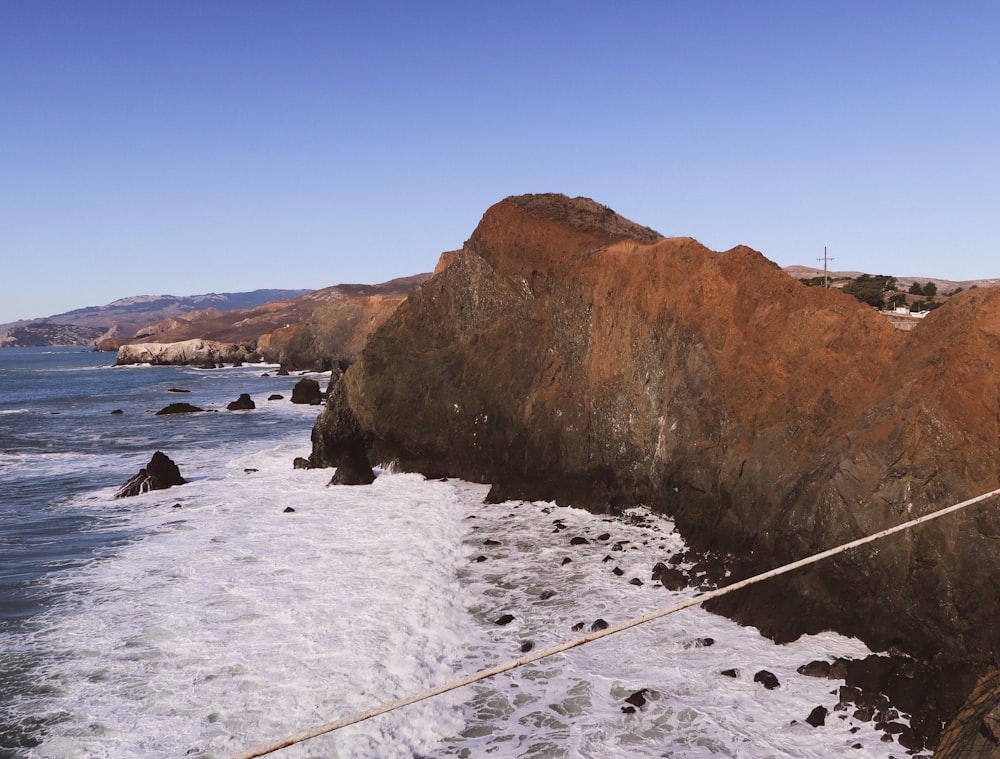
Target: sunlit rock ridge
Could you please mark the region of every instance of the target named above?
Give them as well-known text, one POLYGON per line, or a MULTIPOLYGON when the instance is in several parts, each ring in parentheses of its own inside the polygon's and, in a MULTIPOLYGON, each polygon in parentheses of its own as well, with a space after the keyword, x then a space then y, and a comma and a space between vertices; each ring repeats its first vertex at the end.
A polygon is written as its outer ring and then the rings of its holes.
MULTIPOLYGON (((330 466, 363 450, 372 463, 393 462, 403 469, 493 483, 493 499, 550 500, 608 510, 639 502, 671 516, 690 543, 734 552, 740 574, 763 570, 874 532, 997 487, 1000 474, 1000 290, 961 292, 910 332, 897 331, 877 312, 839 291, 805 287, 749 247, 715 253, 691 238, 665 238, 588 199, 550 194, 507 198, 489 209, 463 249, 443 255, 437 271, 373 333, 314 428, 313 463, 330 466)), ((996 665, 1000 640, 1000 506, 993 504, 949 517, 726 598, 722 610, 781 640, 827 628, 859 636, 877 651, 895 647, 941 669, 937 706, 954 709, 982 669, 996 665)))

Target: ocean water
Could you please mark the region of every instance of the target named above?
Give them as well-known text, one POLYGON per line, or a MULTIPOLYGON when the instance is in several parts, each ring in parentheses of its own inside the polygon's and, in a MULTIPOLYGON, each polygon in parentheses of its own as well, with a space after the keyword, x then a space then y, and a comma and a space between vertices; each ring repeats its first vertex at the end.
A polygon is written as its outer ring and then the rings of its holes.
MULTIPOLYGON (((670 604, 697 591, 670 592, 650 579, 651 567, 684 548, 669 521, 637 509, 620 520, 544 503, 483 504, 486 486, 385 471, 367 488, 328 487, 331 470, 294 470, 292 459, 309 454, 309 431, 318 409, 288 402, 296 377, 261 376, 273 367, 253 366, 208 370, 173 367, 109 367, 110 356, 71 349, 0 350, 0 758, 230 757, 297 732, 582 634, 598 618, 614 624, 670 604), (187 485, 115 501, 114 490, 145 464, 156 449, 176 461, 187 485), (210 410, 203 414, 157 417, 155 410, 181 399, 210 410), (224 404, 250 392, 258 409, 228 413, 224 404)), ((835 709, 840 682, 797 675, 796 668, 808 661, 869 653, 858 641, 827 633, 779 646, 728 620, 692 609, 274 754, 281 757, 884 757, 906 754, 868 724, 835 709), (831 709, 824 726, 813 728, 804 720, 816 705, 831 709), (762 668, 776 674, 781 686, 769 691, 752 678, 762 668), (630 714, 625 699, 641 689, 647 702, 630 714)))

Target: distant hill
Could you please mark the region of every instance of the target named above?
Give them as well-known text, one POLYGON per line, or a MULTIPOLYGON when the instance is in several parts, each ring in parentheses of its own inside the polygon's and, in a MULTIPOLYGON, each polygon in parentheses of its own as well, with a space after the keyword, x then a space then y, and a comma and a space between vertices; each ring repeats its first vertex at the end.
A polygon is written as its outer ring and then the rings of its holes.
POLYGON ((196 338, 225 342, 256 344, 261 336, 305 322, 321 306, 334 302, 376 296, 405 295, 430 275, 420 274, 373 285, 359 284, 342 284, 308 292, 297 297, 280 299, 252 307, 223 312, 216 308, 207 308, 164 319, 149 325, 127 337, 123 335, 98 341, 98 350, 115 350, 123 344, 145 342, 172 343, 196 338))
MULTIPOLYGON (((1000 287, 1000 278, 955 281, 934 277, 896 276, 889 272, 866 272, 870 274, 886 274, 894 277, 897 283, 897 288, 904 290, 915 282, 924 283, 933 282, 936 286, 939 293, 949 292, 959 288, 965 290, 975 287, 1000 287)), ((807 279, 823 276, 824 270, 808 266, 792 265, 782 268, 786 273, 797 279, 807 279)), ((837 280, 853 279, 859 277, 863 272, 853 271, 829 271, 828 275, 832 284, 837 280)))
POLYGON ((273 301, 306 295, 313 290, 260 289, 250 292, 216 293, 188 296, 160 295, 141 295, 123 298, 106 305, 87 307, 43 318, 0 324, 0 347, 16 347, 58 345, 88 345, 103 336, 133 337, 142 328, 171 317, 176 317, 211 308, 221 312, 253 308, 273 301), (56 325, 75 329, 56 329, 56 325))

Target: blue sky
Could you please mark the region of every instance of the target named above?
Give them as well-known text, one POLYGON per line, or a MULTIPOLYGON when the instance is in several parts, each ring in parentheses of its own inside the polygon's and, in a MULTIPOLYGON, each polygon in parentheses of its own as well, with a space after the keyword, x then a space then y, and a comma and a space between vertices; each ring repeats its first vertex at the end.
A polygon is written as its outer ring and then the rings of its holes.
POLYGON ((513 193, 554 192, 587 196, 667 235, 691 235, 717 251, 746 243, 781 265, 815 265, 827 245, 834 269, 954 279, 1000 277, 1000 2, 795 2, 702 0, 646 2, 339 2, 0 0, 0 322, 44 316, 137 294, 192 294, 265 288, 316 288, 344 282, 377 282, 432 269, 440 252, 461 247, 488 206, 513 193))

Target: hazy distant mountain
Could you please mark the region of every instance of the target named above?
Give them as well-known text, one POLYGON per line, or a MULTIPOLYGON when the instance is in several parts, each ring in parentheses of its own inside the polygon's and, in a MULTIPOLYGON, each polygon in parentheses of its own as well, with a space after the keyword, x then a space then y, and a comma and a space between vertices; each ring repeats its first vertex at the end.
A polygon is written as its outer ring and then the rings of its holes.
POLYGON ((211 308, 221 312, 252 308, 277 300, 299 297, 314 291, 310 290, 260 289, 250 292, 226 293, 213 293, 190 296, 156 295, 142 295, 123 298, 106 305, 83 308, 44 318, 0 324, 0 347, 23 346, 92 344, 98 336, 133 336, 142 328, 169 318, 211 308), (56 325, 75 329, 55 329, 56 325))

